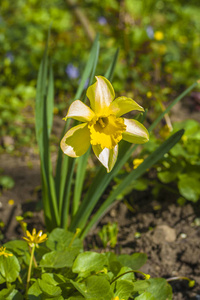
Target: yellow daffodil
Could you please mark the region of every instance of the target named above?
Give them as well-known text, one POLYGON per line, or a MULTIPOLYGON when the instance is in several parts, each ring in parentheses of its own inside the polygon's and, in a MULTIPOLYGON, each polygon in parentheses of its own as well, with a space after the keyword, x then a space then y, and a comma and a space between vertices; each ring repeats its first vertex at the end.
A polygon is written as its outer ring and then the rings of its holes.
POLYGON ((90 108, 79 100, 74 101, 70 106, 65 119, 71 118, 83 122, 67 131, 67 132, 61 141, 61 150, 67 155, 73 157, 78 157, 84 154, 88 149, 91 143, 94 152, 99 161, 107 168, 107 172, 111 171, 116 161, 118 153, 118 143, 123 139, 131 143, 142 144, 148 141, 149 137, 147 129, 138 121, 131 119, 122 118, 121 116, 133 110, 144 111, 144 109, 133 100, 123 96, 115 99, 115 92, 110 82, 104 76, 96 76, 96 82, 88 88, 86 94, 89 99, 91 108, 90 108))
POLYGON ((6 248, 7 247, 0 247, 0 256, 2 256, 2 255, 7 258, 9 256, 14 256, 12 255, 14 254, 5 252, 6 248))
POLYGON ((36 231, 35 227, 32 231, 32 235, 27 229, 26 233, 27 237, 23 237, 24 240, 26 240, 30 247, 34 247, 35 244, 36 246, 37 248, 38 246, 39 245, 37 244, 42 243, 47 240, 47 234, 43 234, 43 232, 41 229, 37 234, 36 231))

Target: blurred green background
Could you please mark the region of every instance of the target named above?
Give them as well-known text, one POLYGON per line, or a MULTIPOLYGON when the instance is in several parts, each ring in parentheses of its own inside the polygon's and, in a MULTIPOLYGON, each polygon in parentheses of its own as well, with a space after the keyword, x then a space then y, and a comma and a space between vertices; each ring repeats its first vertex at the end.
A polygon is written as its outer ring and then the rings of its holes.
POLYGON ((165 1, 145 0, 87 0, 83 1, 61 0, 1 0, 0 5, 0 123, 1 137, 9 136, 15 138, 15 146, 6 143, 5 138, 1 144, 1 151, 6 149, 11 152, 17 146, 30 143, 33 139, 34 120, 33 115, 37 73, 44 50, 49 27, 51 26, 50 53, 52 58, 55 78, 55 114, 63 115, 63 111, 68 106, 67 101, 72 99, 79 83, 84 66, 88 58, 89 51, 96 34, 100 32, 100 56, 97 68, 97 75, 103 75, 117 48, 120 47, 120 54, 113 80, 114 87, 118 95, 125 93, 149 109, 151 107, 156 114, 161 108, 159 101, 163 103, 170 101, 199 77, 200 15, 199 0, 171 0, 165 1))

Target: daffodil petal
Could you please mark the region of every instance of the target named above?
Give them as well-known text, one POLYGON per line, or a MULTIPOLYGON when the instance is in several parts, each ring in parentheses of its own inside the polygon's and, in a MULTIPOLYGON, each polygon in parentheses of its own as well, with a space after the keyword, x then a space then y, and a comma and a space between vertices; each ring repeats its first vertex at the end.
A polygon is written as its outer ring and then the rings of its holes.
POLYGON ((92 119, 95 115, 93 111, 86 105, 81 101, 80 100, 76 100, 70 105, 69 109, 65 118, 65 120, 68 118, 72 118, 79 121, 84 122, 88 122, 92 120, 92 119))
POLYGON ((73 157, 78 157, 84 154, 88 149, 90 145, 90 133, 86 122, 81 124, 76 126, 72 128, 68 131, 67 132, 61 141, 60 145, 63 152, 67 155, 73 157))
POLYGON ((110 82, 104 77, 100 76, 95 77, 97 81, 87 89, 87 93, 86 94, 90 101, 91 107, 94 112, 98 115, 107 115, 109 110, 109 107, 111 103, 115 97, 115 93, 113 88, 110 82))
POLYGON ((129 98, 122 96, 117 98, 111 103, 110 108, 113 114, 117 116, 115 117, 118 117, 133 110, 142 111, 144 111, 143 107, 142 107, 133 100, 130 98, 129 98))
POLYGON ((126 130, 122 135, 124 140, 135 144, 141 144, 146 143, 149 139, 149 134, 146 128, 139 122, 135 120, 129 119, 124 118, 124 123, 126 126, 126 130))
POLYGON ((100 145, 93 145, 92 147, 95 154, 97 158, 107 170, 108 173, 112 170, 114 166, 117 159, 118 151, 118 145, 117 145, 112 149, 104 148, 103 150, 100 145))

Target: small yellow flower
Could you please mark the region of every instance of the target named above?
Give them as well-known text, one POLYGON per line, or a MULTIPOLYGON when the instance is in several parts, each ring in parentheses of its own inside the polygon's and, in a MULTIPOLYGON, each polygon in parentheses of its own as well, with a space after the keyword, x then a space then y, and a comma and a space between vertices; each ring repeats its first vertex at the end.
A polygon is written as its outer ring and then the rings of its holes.
POLYGON ((133 160, 133 165, 134 165, 133 169, 135 169, 145 160, 143 159, 139 159, 137 158, 133 160))
POLYGON ((160 129, 159 133, 161 137, 165 139, 166 138, 169 136, 171 131, 168 125, 166 124, 160 129))
POLYGON ((152 92, 150 91, 149 90, 146 94, 147 98, 151 98, 152 96, 152 92))
POLYGON ((0 256, 5 255, 3 256, 7 258, 9 256, 14 256, 12 255, 14 254, 5 252, 6 248, 7 247, 0 247, 0 256))
POLYGON ((146 143, 149 139, 149 135, 147 130, 139 121, 122 118, 121 116, 133 110, 144 111, 144 109, 133 100, 129 98, 122 96, 115 99, 115 92, 110 82, 104 76, 96 76, 96 82, 88 88, 86 94, 90 101, 91 109, 89 107, 79 100, 74 101, 70 106, 67 114, 64 119, 72 118, 83 123, 76 126, 67 131, 67 132, 61 141, 61 150, 67 155, 73 157, 78 157, 84 154, 89 148, 91 143, 94 152, 99 161, 104 165, 109 173, 112 169, 116 161, 118 153, 118 143, 123 139, 131 143, 140 144, 146 143))
MULTIPOLYGON (((119 300, 119 297, 117 296, 113 298, 111 299, 113 300, 119 300)), ((120 299, 123 300, 125 299, 120 299)))
POLYGON ((164 36, 163 32, 159 31, 156 31, 154 34, 154 38, 158 41, 163 40, 164 36))
POLYGON ((8 202, 8 203, 10 206, 14 205, 14 200, 12 199, 11 198, 8 202))
POLYGON ((35 227, 32 231, 32 235, 27 229, 26 233, 27 237, 23 237, 23 239, 25 239, 29 245, 30 247, 34 247, 35 244, 37 248, 38 246, 39 245, 37 244, 42 243, 47 240, 47 234, 43 234, 43 231, 41 230, 37 233, 36 234, 36 230, 35 227))
POLYGON ((190 280, 188 284, 189 286, 190 287, 194 287, 195 284, 195 280, 190 280))

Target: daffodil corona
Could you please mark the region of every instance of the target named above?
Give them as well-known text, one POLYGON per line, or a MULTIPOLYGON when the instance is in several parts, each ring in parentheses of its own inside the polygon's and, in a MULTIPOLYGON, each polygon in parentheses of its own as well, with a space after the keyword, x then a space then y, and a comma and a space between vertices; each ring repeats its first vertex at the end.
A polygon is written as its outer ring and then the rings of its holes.
POLYGON ((106 167, 108 173, 111 171, 116 161, 118 153, 118 143, 123 139, 131 143, 140 144, 146 143, 149 139, 149 135, 147 129, 138 121, 131 119, 122 118, 121 116, 133 110, 144 111, 144 109, 133 100, 123 96, 115 99, 115 92, 110 82, 104 76, 96 76, 96 82, 88 88, 86 94, 90 102, 91 109, 79 100, 74 101, 70 106, 65 119, 71 118, 83 122, 83 123, 69 129, 61 141, 61 150, 67 155, 73 157, 78 157, 84 154, 88 149, 91 143, 94 152, 99 161, 106 167))

